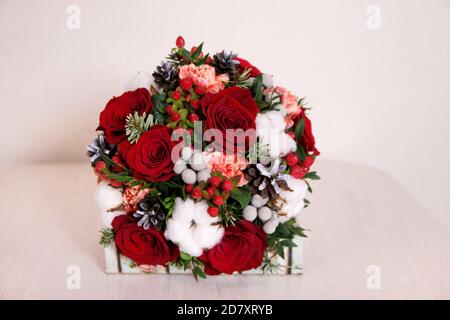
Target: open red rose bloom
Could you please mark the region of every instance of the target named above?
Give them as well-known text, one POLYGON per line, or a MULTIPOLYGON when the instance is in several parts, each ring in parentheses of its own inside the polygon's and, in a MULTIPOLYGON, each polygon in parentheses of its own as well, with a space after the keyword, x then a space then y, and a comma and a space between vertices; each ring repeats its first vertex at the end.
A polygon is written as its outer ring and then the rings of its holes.
POLYGON ((105 246, 114 246, 120 254, 130 259, 135 266, 148 273, 157 266, 169 269, 190 270, 196 277, 261 271, 268 274, 281 266, 289 273, 296 268, 285 254, 294 250, 297 237, 304 237, 304 229, 300 228, 301 212, 309 203, 305 198, 311 189, 309 180, 320 179, 311 168, 319 154, 305 102, 286 89, 273 84, 273 78, 233 52, 224 50, 213 55, 203 53, 203 44, 187 49, 183 37, 177 37, 177 47, 172 49, 169 60, 158 66, 152 74, 141 72, 131 81, 124 93, 111 99, 100 114, 97 130, 98 136, 86 149, 99 183, 98 198, 104 225, 101 242, 105 246))

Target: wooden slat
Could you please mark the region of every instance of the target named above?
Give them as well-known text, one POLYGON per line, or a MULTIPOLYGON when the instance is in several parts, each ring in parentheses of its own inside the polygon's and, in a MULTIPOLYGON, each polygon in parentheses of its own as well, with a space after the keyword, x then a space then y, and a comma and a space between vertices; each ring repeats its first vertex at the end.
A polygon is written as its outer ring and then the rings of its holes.
POLYGON ((118 255, 116 247, 113 241, 108 247, 104 248, 105 258, 105 272, 109 274, 118 273, 120 272, 119 265, 118 255))
POLYGON ((293 239, 293 240, 297 247, 292 248, 291 253, 291 274, 302 274, 303 272, 303 246, 304 238, 302 237, 297 237, 293 239))

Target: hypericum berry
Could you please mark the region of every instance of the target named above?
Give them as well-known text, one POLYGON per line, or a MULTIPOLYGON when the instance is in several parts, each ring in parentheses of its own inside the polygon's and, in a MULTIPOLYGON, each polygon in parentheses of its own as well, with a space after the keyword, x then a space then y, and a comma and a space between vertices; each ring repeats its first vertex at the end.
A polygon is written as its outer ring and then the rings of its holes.
POLYGON ((179 113, 174 112, 174 113, 171 114, 171 121, 176 122, 180 121, 181 117, 179 113))
POLYGON ((192 122, 198 121, 199 120, 199 116, 197 115, 198 114, 192 113, 188 115, 188 120, 192 122))
POLYGON ((216 206, 220 206, 223 205, 224 201, 223 197, 219 195, 213 197, 213 202, 216 206))
POLYGON ((192 98, 191 94, 187 94, 185 98, 187 102, 191 102, 191 98, 192 98))
POLYGON ((192 88, 193 82, 192 80, 188 78, 184 78, 179 81, 179 85, 183 90, 188 91, 192 88))
POLYGON ((214 186, 210 186, 206 188, 207 194, 208 192, 209 197, 212 197, 214 194, 215 188, 214 186))
POLYGON ((200 188, 198 187, 194 187, 191 194, 194 199, 200 199, 202 196, 202 192, 200 188))
POLYGON ((206 92, 206 88, 203 86, 196 86, 195 91, 196 94, 201 95, 205 94, 206 92))
POLYGON ((314 157, 309 156, 308 155, 302 163, 302 166, 307 168, 311 167, 314 162, 314 157))
POLYGON ((299 159, 296 153, 290 152, 286 157, 286 161, 288 165, 289 166, 291 167, 299 163, 299 159))
POLYGON ((294 179, 299 179, 303 178, 306 173, 308 172, 308 168, 304 168, 299 165, 294 165, 291 169, 290 173, 292 177, 296 178, 294 179))
POLYGON ((197 49, 197 47, 195 46, 193 46, 190 51, 190 54, 193 54, 197 49))
POLYGON ((198 109, 199 107, 199 101, 198 99, 196 100, 191 101, 191 105, 194 109, 198 109))
POLYGON ((210 206, 207 210, 208 214, 212 217, 216 217, 219 213, 219 209, 216 207, 211 206, 211 208, 210 206))
POLYGON ((211 177, 209 182, 211 186, 218 187, 221 183, 221 178, 218 176, 213 176, 211 177))
POLYGON ((95 165, 95 171, 98 172, 104 170, 106 167, 106 165, 104 161, 98 161, 95 165))
POLYGON ((185 190, 187 193, 191 193, 193 189, 193 184, 186 184, 185 186, 185 190))
POLYGON ((185 41, 183 37, 182 36, 178 36, 176 40, 176 46, 179 48, 184 47, 185 43, 185 41))
POLYGON ((169 115, 170 115, 174 114, 173 107, 174 106, 171 105, 167 106, 166 110, 169 115))
POLYGON ((172 97, 174 100, 178 100, 181 99, 182 96, 180 92, 178 91, 173 91, 172 93, 172 97))
POLYGON ((231 191, 233 187, 233 185, 231 181, 230 180, 226 180, 222 183, 221 187, 223 191, 231 191))

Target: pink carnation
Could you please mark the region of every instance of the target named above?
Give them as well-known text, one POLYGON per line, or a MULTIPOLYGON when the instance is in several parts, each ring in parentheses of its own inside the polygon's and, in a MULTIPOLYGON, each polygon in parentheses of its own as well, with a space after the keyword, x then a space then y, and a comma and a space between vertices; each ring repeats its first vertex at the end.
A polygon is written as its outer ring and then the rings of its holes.
POLYGON ((288 114, 285 119, 287 126, 290 127, 294 124, 292 119, 300 115, 301 111, 301 107, 298 103, 298 97, 293 94, 288 90, 282 87, 276 86, 278 87, 269 88, 265 90, 265 93, 275 93, 281 95, 281 101, 282 105, 286 110, 288 114))
POLYGON ((136 211, 138 202, 144 199, 148 193, 149 193, 150 189, 142 189, 142 187, 138 185, 136 186, 130 187, 126 187, 126 188, 123 194, 123 198, 124 210, 127 212, 131 212, 136 211))
POLYGON ((238 183, 238 187, 245 185, 245 184, 249 182, 245 180, 244 175, 242 171, 247 167, 248 163, 245 157, 240 156, 231 154, 229 155, 225 155, 219 152, 215 152, 210 155, 208 164, 210 169, 215 172, 219 172, 225 177, 229 179, 235 177, 240 176, 240 179, 238 183))
POLYGON ((204 64, 205 65, 196 66, 193 64, 181 66, 179 72, 179 78, 182 79, 187 78, 191 79, 196 86, 200 86, 205 88, 207 92, 216 93, 223 89, 225 85, 229 80, 228 74, 222 74, 216 75, 214 67, 204 64))

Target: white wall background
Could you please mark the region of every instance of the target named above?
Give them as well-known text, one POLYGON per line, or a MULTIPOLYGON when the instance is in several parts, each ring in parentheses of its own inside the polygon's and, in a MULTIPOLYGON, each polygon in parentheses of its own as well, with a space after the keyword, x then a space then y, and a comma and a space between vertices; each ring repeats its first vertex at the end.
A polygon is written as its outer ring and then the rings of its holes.
POLYGON ((176 37, 182 33, 190 46, 205 40, 205 49, 215 52, 225 48, 235 50, 266 72, 275 74, 279 83, 308 98, 314 109, 312 117, 319 146, 324 157, 371 165, 389 173, 402 183, 429 211, 450 226, 450 171, 449 124, 450 112, 450 0, 388 0, 254 1, 160 0, 156 1, 66 0, 0 0, 0 105, 2 124, 0 163, 75 161, 85 161, 84 148, 94 135, 98 114, 111 95, 120 95, 124 84, 137 70, 152 71, 172 46, 176 37), (78 31, 66 28, 67 7, 73 3, 81 8, 81 27, 78 31), (379 6, 381 15, 381 27, 378 31, 367 28, 367 8, 372 5, 379 6))

